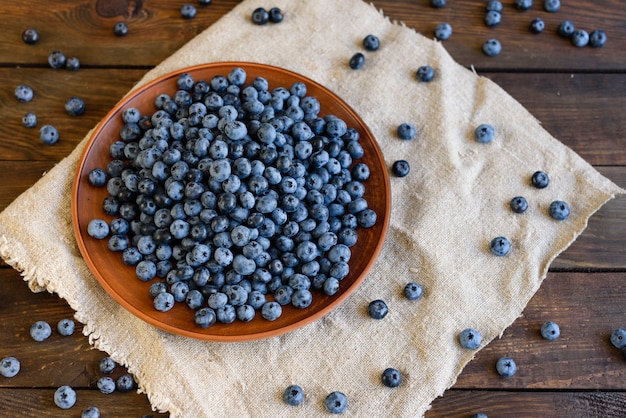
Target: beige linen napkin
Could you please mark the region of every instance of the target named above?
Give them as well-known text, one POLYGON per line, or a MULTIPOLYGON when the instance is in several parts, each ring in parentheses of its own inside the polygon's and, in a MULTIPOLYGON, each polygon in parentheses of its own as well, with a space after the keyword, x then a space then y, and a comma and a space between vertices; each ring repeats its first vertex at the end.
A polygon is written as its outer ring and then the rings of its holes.
POLYGON ((448 389, 475 352, 460 348, 456 335, 467 326, 478 329, 484 337, 482 347, 502 333, 520 314, 543 280, 551 261, 583 231, 590 216, 616 194, 624 192, 543 129, 529 113, 498 86, 455 63, 441 45, 387 19, 372 6, 358 0, 272 1, 286 13, 283 23, 258 27, 250 22, 251 11, 266 4, 259 0, 246 0, 141 79, 140 85, 172 70, 200 63, 234 60, 259 62, 280 66, 312 78, 336 92, 360 114, 377 138, 388 165, 401 158, 409 159, 412 169, 408 177, 391 179, 393 206, 389 233, 381 255, 361 287, 337 309, 319 321, 287 335, 249 343, 224 344, 199 341, 165 333, 137 319, 114 302, 95 281, 80 256, 72 231, 70 205, 72 177, 85 142, 0 214, 0 255, 22 273, 32 289, 54 292, 68 301, 92 342, 134 373, 155 409, 169 411, 172 417, 269 416, 324 416, 323 398, 334 390, 345 392, 350 402, 345 416, 378 416, 415 417, 424 414, 433 399, 448 389), (369 32, 381 37, 380 51, 367 53, 365 67, 355 72, 346 65, 369 32), (281 401, 282 390, 291 383, 303 386, 307 400, 299 407, 288 407, 281 401), (569 202, 573 214, 561 223, 547 216, 547 206, 556 198, 569 202), (506 257, 494 257, 489 250, 489 241, 500 234, 512 239, 512 252, 506 257), (383 321, 368 318, 365 307, 372 299, 386 300, 391 311, 383 321), (490 144, 478 144, 472 137, 475 126, 488 122, 496 128, 496 139, 490 144), (399 368, 405 381, 394 390, 381 385, 380 374, 387 367, 399 368), (402 289, 409 280, 423 284, 425 297, 413 303, 403 298, 402 289), (400 141, 393 131, 402 122, 414 123, 420 132, 414 141, 400 141), (537 170, 545 170, 551 177, 550 187, 539 191, 529 184, 530 175, 537 170), (530 207, 524 215, 513 214, 507 205, 516 194, 527 197, 530 207), (420 84, 414 77, 417 67, 428 64, 435 68, 435 80, 420 84))

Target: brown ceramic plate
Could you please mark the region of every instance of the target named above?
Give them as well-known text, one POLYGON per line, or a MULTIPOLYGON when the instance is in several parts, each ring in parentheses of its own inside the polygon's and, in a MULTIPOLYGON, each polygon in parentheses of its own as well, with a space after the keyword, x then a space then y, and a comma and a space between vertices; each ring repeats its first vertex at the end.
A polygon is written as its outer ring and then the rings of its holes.
POLYGON ((98 281, 111 297, 135 315, 147 322, 171 333, 205 340, 225 342, 246 341, 275 336, 297 329, 322 317, 345 300, 360 284, 368 273, 381 249, 387 230, 390 214, 390 189, 388 173, 380 150, 373 136, 359 116, 340 98, 322 85, 295 73, 279 68, 261 64, 238 62, 224 62, 207 64, 183 69, 158 78, 133 92, 117 104, 95 129, 83 153, 76 172, 72 200, 73 227, 82 256, 98 281), (321 104, 321 115, 333 114, 344 119, 349 126, 358 130, 365 153, 361 161, 369 164, 371 175, 366 182, 366 198, 370 207, 377 212, 377 224, 369 229, 358 228, 358 243, 353 247, 349 275, 341 281, 339 293, 329 297, 321 292, 313 291, 313 302, 307 309, 300 309, 284 305, 282 317, 274 321, 264 320, 259 312, 251 322, 245 323, 238 320, 230 324, 216 324, 206 329, 196 326, 193 320, 193 311, 183 303, 177 303, 173 309, 165 313, 156 311, 148 291, 150 282, 142 282, 136 278, 134 268, 123 264, 120 253, 110 252, 107 247, 107 239, 95 240, 86 233, 88 221, 95 218, 110 220, 102 211, 102 203, 107 194, 106 189, 91 186, 88 181, 88 173, 95 168, 105 168, 110 159, 109 146, 118 139, 122 123, 121 115, 124 109, 135 106, 145 116, 154 113, 154 100, 160 93, 175 94, 177 77, 184 72, 191 74, 195 80, 209 80, 216 75, 226 75, 233 67, 241 67, 246 71, 249 82, 259 75, 267 79, 271 89, 278 87, 289 87, 297 81, 305 82, 308 94, 317 97, 321 104))

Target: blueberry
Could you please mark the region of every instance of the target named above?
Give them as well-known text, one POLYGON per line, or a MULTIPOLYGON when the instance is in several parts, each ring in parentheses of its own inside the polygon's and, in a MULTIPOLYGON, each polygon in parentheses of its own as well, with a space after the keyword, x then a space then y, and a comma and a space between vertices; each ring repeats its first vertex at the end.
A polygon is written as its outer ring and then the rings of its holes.
POLYGON ((567 203, 563 201, 558 200, 552 202, 549 207, 549 215, 554 219, 560 221, 566 220, 570 214, 570 209, 567 203))
POLYGON ((0 362, 0 375, 8 378, 16 376, 20 370, 20 363, 18 359, 11 356, 3 358, 0 362))
POLYGON ((65 318, 58 321, 57 326, 57 330, 61 336, 69 336, 73 334, 75 329, 75 324, 73 320, 66 318, 65 318))
POLYGON ((512 198, 510 202, 510 206, 511 210, 515 213, 519 213, 519 214, 523 213, 527 210, 528 206, 527 200, 523 197, 521 196, 517 196, 513 198, 512 198))
POLYGON ((72 71, 78 71, 80 68, 80 60, 75 57, 71 57, 67 59, 66 64, 66 69, 72 71))
POLYGON ((402 378, 401 374, 397 369, 393 368, 388 368, 383 371, 381 377, 382 383, 386 386, 392 388, 398 387, 402 383, 402 378))
POLYGON ((291 300, 293 306, 299 309, 304 309, 310 306, 312 302, 312 295, 310 291, 306 289, 298 289, 294 291, 291 300))
POLYGON ((106 394, 111 394, 115 392, 116 386, 115 380, 109 376, 105 376, 98 379, 96 384, 101 393, 106 394))
POLYGON ((67 60, 67 59, 63 52, 59 51, 52 51, 48 56, 48 62, 50 66, 54 69, 58 69, 65 68, 67 60))
POLYGON ((547 187, 549 183, 549 177, 545 172, 541 171, 535 171, 531 177, 531 182, 533 186, 539 189, 542 189, 547 187))
POLYGON ((14 94, 18 101, 23 102, 30 102, 33 98, 34 93, 31 87, 27 85, 21 84, 15 88, 14 93, 14 94))
POLYGON ((467 328, 460 332, 458 337, 461 347, 468 349, 477 349, 480 345, 482 341, 482 337, 480 333, 476 330, 471 328, 467 328))
POLYGON ((486 26, 490 27, 494 27, 500 24, 501 22, 501 14, 499 11, 489 10, 491 11, 487 11, 483 19, 484 22, 486 26))
POLYGON ((268 11, 264 8, 263 7, 259 7, 254 10, 251 17, 253 23, 254 23, 258 25, 262 25, 266 24, 269 20, 269 15, 268 11))
POLYGON ((410 170, 410 165, 408 161, 404 160, 398 160, 393 163, 392 168, 392 172, 395 176, 400 177, 404 177, 409 174, 410 170))
POLYGON ((110 231, 108 223, 104 220, 100 219, 92 219, 88 224, 87 229, 87 233, 92 237, 96 239, 103 239, 107 237, 110 231))
POLYGON ((613 331, 610 337, 610 341, 613 346, 619 349, 626 347, 626 329, 618 328, 613 331))
POLYGON ((156 295, 153 301, 153 304, 156 310, 162 312, 166 312, 173 308, 175 302, 174 295, 168 292, 164 292, 156 295))
POLYGON ((403 293, 406 299, 413 301, 413 300, 417 300, 421 298, 423 294, 423 289, 421 285, 417 283, 413 282, 411 282, 404 286, 403 293))
POLYGON ((380 42, 379 38, 375 35, 371 34, 368 34, 363 40, 363 48, 369 51, 374 51, 378 50, 380 46, 380 42))
POLYGON ((29 112, 22 117, 22 123, 24 127, 28 128, 32 128, 36 127, 37 123, 37 118, 36 114, 29 112))
POLYGON ((274 321, 280 317, 282 313, 282 308, 279 303, 274 301, 264 303, 261 309, 261 314, 263 318, 270 321, 274 321))
POLYGON ((135 380, 130 374, 126 373, 119 376, 116 380, 116 389, 120 392, 125 393, 131 391, 135 386, 135 380))
POLYGON ((334 391, 327 396, 324 400, 324 405, 327 411, 332 414, 340 414, 344 413, 347 408, 348 404, 348 400, 345 394, 338 391, 334 391))
POLYGON ((296 406, 301 404, 304 400, 304 392, 302 388, 298 385, 291 385, 284 389, 283 396, 283 401, 287 404, 291 406, 296 406))
POLYGON ((357 52, 350 58, 349 63, 350 68, 354 69, 355 70, 362 68, 365 62, 365 57, 361 52, 357 52))
POLYGON ((543 5, 544 10, 551 13, 557 12, 560 8, 560 0, 544 0, 543 5))
POLYGON ((449 39, 452 35, 453 32, 452 27, 449 23, 443 22, 444 23, 439 23, 435 28, 434 33, 436 38, 440 40, 445 40, 449 39))
POLYGON ((30 328, 30 334, 33 340, 40 342, 45 340, 51 336, 52 330, 49 324, 45 321, 40 320, 35 322, 30 328))
POLYGON ((45 125, 40 128, 40 139, 44 144, 51 145, 55 144, 59 138, 59 134, 57 130, 54 126, 50 125, 45 125))
POLYGON ((101 359, 99 363, 99 369, 101 373, 108 374, 112 373, 115 369, 117 365, 117 363, 110 357, 106 356, 101 359))
POLYGON ((503 256, 507 255, 510 251, 511 247, 511 242, 506 238, 501 236, 493 239, 490 243, 490 249, 493 254, 497 256, 503 256))
POLYGON ((91 406, 84 409, 81 414, 81 418, 100 418, 100 412, 98 408, 94 406, 91 406))
POLYGON ((196 16, 197 12, 196 7, 190 4, 185 4, 181 7, 180 12, 182 17, 186 19, 192 19, 196 16))
POLYGON ((523 11, 528 10, 532 7, 533 1, 531 0, 515 0, 514 4, 516 9, 523 11))
POLYGON ((114 35, 120 37, 126 36, 128 34, 129 30, 129 29, 126 23, 119 21, 121 22, 116 22, 113 28, 114 35))
POLYGON ((194 315, 195 324, 202 328, 207 328, 213 325, 217 322, 217 317, 215 311, 210 308, 206 307, 197 310, 194 315))
POLYGON ((584 30, 582 30, 578 29, 573 32, 570 39, 571 39, 572 44, 577 47, 583 47, 589 44, 589 33, 584 30))
POLYGON ((484 43, 482 47, 483 52, 488 56, 496 56, 500 54, 502 49, 501 44, 498 40, 494 38, 491 38, 484 42, 484 43))
POLYGON ((198 3, 201 5, 208 5, 212 4, 212 0, 198 0, 198 3))
POLYGON ((389 310, 387 304, 382 300, 375 300, 370 302, 368 306, 368 313, 371 318, 378 320, 382 319, 388 314, 389 310))
POLYGON ((77 116, 82 115, 85 111, 85 105, 84 100, 78 97, 71 97, 66 101, 65 105, 65 109, 68 115, 73 116, 77 116))
POLYGON ((68 409, 74 406, 76 402, 76 393, 71 387, 67 385, 63 385, 56 390, 53 396, 54 403, 61 409, 68 409))
POLYGON ((34 44, 38 42, 40 37, 38 32, 36 29, 32 28, 26 28, 22 33, 22 40, 27 44, 34 44))
POLYGON ((416 76, 420 81, 425 82, 429 82, 434 78, 435 72, 434 74, 434 70, 431 66, 427 65, 424 65, 419 67, 416 73, 416 76))
POLYGON ((557 32, 557 33, 564 38, 568 38, 572 36, 575 30, 575 26, 574 25, 571 21, 567 20, 561 22, 558 27, 557 32))
POLYGON ((470 418, 488 418, 487 414, 483 413, 477 413, 471 416, 473 417, 470 418))
POLYGON ((552 341, 557 339, 560 335, 560 329, 559 325, 551 321, 546 321, 541 327, 540 332, 542 337, 547 340, 552 341))
POLYGON ((589 45, 594 48, 599 48, 604 46, 606 42, 607 38, 606 34, 604 31, 600 30, 595 30, 591 32, 589 39, 589 45))
POLYGON ((488 124, 481 124, 476 128, 474 132, 474 136, 476 141, 482 143, 488 143, 493 141, 495 136, 495 130, 493 126, 488 124))
POLYGON ((497 0, 490 0, 487 2, 486 9, 488 11, 494 11, 499 13, 503 10, 503 6, 501 2, 497 0))
POLYGON ((509 357, 503 357, 498 359, 496 363, 496 370, 498 374, 504 377, 511 377, 516 373, 517 369, 515 361, 509 357))
POLYGON ((531 22, 529 27, 531 32, 534 33, 542 33, 545 28, 545 24, 543 20, 539 18, 534 18, 531 22))
POLYGON ((430 0, 430 5, 435 8, 441 8, 445 6, 446 4, 446 0, 430 0))
POLYGON ((269 11, 269 21, 272 23, 279 23, 283 21, 284 17, 282 12, 280 8, 276 7, 272 7, 269 11))
POLYGON ((403 123, 398 126, 397 130, 397 134, 400 139, 407 140, 414 139, 417 133, 417 131, 414 125, 410 123, 403 123))

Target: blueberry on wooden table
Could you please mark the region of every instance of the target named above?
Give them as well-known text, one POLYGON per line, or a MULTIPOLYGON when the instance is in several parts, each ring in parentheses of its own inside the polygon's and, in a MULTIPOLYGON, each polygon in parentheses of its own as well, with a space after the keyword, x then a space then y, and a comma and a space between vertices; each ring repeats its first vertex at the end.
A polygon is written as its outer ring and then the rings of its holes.
POLYGON ((599 48, 604 46, 606 42, 607 38, 606 34, 604 31, 600 30, 595 30, 591 32, 589 39, 589 45, 594 48, 599 48))
POLYGON ((626 346, 626 329, 618 328, 612 332, 612 333, 610 337, 610 341, 613 346, 619 349, 625 348, 626 346))
POLYGON ((67 59, 66 64, 66 69, 72 71, 78 71, 80 68, 80 60, 75 57, 71 57, 67 59))
POLYGON ((77 116, 82 115, 85 111, 85 103, 83 99, 79 97, 74 97, 69 98, 66 102, 64 107, 67 114, 71 116, 77 116))
POLYGON ((100 416, 100 410, 95 406, 91 406, 86 408, 81 412, 81 418, 99 418, 100 416))
POLYGON ((430 0, 430 5, 435 8, 441 8, 446 6, 446 0, 430 0))
POLYGON ((589 43, 589 36, 588 32, 584 30, 578 29, 573 32, 570 38, 571 41, 574 46, 579 47, 584 47, 588 45, 589 43))
POLYGON ((96 383, 96 385, 102 394, 111 394, 115 392, 116 386, 115 380, 112 378, 108 376, 103 376, 105 377, 100 377, 96 383))
POLYGON ((491 38, 484 42, 482 49, 486 56, 496 56, 500 54, 502 49, 501 43, 497 39, 493 38, 491 38))
POLYGON ((67 58, 63 52, 56 50, 51 52, 50 52, 48 56, 48 62, 51 68, 56 69, 60 69, 65 68, 67 60, 67 58))
POLYGON ((566 20, 562 22, 561 22, 558 27, 557 32, 561 37, 568 38, 572 36, 575 31, 575 26, 571 21, 567 20, 566 20))
POLYGON ((552 341, 558 339, 560 335, 560 329, 559 325, 552 321, 547 321, 541 326, 540 331, 542 337, 547 340, 552 341))
POLYGON ((543 2, 543 6, 544 10, 550 13, 554 13, 558 11, 560 8, 560 0, 546 0, 543 2))
POLYGON ((0 375, 8 378, 16 376, 20 370, 20 363, 18 359, 12 356, 8 356, 3 358, 0 362, 0 375))
POLYGON ((483 19, 484 22, 486 26, 490 27, 494 27, 500 24, 501 22, 501 13, 498 11, 492 10, 488 10, 485 15, 483 19))
POLYGON ((492 11, 496 12, 501 13, 503 9, 503 6, 501 2, 497 0, 489 0, 486 5, 486 11, 492 11))
POLYGON ((34 93, 31 87, 27 85, 24 84, 20 84, 15 88, 14 93, 15 96, 18 101, 23 102, 29 102, 33 99, 34 93))
POLYGON ((126 36, 128 34, 129 30, 129 29, 126 23, 119 21, 121 22, 116 22, 113 28, 114 35, 120 37, 126 36))
POLYGON ((44 341, 51 336, 52 330, 50 326, 46 321, 41 320, 35 322, 30 328, 30 334, 32 339, 38 342, 44 341))
POLYGON ((27 112, 22 118, 22 125, 27 128, 32 128, 36 127, 37 123, 37 115, 31 112, 27 112))
POLYGON ((514 4, 516 9, 523 11, 528 10, 532 7, 534 1, 530 0, 515 0, 514 4))
POLYGON ((67 385, 63 385, 56 390, 53 396, 54 403, 61 409, 68 409, 74 406, 77 400, 76 393, 71 387, 67 385))
POLYGON ((452 35, 453 31, 452 27, 449 23, 444 22, 437 24, 434 31, 435 37, 439 40, 445 40, 449 39, 452 35))
POLYGON ((181 8, 180 12, 182 17, 186 19, 192 19, 196 16, 197 12, 196 7, 190 4, 184 4, 181 8))
POLYGON ((40 38, 40 36, 37 30, 33 28, 28 28, 23 31, 22 36, 22 40, 27 44, 34 44, 38 42, 40 38))
POLYGON ((542 32, 545 28, 545 23, 542 19, 538 18, 534 18, 531 22, 529 27, 531 32, 537 34, 542 32))
POLYGON ((510 377, 514 375, 517 371, 517 367, 515 362, 512 358, 508 357, 503 357, 498 359, 496 363, 496 370, 498 374, 504 377, 510 377))

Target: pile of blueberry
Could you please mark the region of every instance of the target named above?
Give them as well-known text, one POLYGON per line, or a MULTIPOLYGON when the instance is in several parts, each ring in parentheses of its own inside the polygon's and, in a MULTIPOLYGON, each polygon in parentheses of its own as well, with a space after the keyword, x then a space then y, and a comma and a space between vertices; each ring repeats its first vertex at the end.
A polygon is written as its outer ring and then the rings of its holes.
POLYGON ((149 289, 156 310, 166 312, 177 302, 185 303, 195 311, 195 323, 201 327, 209 327, 217 322, 252 321, 258 310, 266 320, 275 320, 282 314, 282 306, 289 304, 302 309, 311 305, 314 289, 333 296, 349 272, 350 248, 357 243, 357 228, 370 228, 376 223, 376 215, 364 197, 366 180, 370 177, 369 167, 360 160, 364 153, 357 131, 335 115, 320 116, 320 101, 308 94, 306 84, 298 81, 289 87, 270 87, 266 79, 259 76, 246 85, 246 71, 237 66, 225 76, 217 75, 209 80, 195 80, 185 72, 176 79, 177 90, 173 96, 162 94, 155 99, 156 112, 144 116, 135 108, 124 109, 119 139, 110 145, 111 160, 106 167, 92 169, 87 178, 93 187, 106 187, 108 194, 103 203, 103 210, 112 220, 94 219, 88 223, 87 233, 98 240, 108 238, 109 249, 120 253, 124 264, 135 267, 137 279, 153 282, 149 289))

